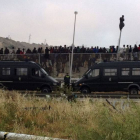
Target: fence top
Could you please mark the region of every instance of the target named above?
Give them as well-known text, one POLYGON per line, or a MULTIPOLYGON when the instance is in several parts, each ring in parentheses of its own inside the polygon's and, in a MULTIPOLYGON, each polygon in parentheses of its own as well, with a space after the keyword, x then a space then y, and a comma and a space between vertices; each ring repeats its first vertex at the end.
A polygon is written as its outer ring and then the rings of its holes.
MULTIPOLYGON (((104 54, 114 54, 115 55, 124 53, 122 54, 129 54, 136 53, 140 53, 138 52, 125 53, 121 52, 123 53, 73 53, 74 54, 78 54, 76 55, 81 54, 83 55, 84 54, 88 55, 86 54, 90 55, 95 54, 95 55, 104 54)), ((41 55, 39 54, 45 55, 45 53, 33 53, 31 54, 27 53, 25 54, 0 54, 1 55, 41 55)), ((71 53, 51 53, 48 55, 52 55, 50 54, 55 55, 61 55, 68 54, 66 55, 73 54, 71 53)))

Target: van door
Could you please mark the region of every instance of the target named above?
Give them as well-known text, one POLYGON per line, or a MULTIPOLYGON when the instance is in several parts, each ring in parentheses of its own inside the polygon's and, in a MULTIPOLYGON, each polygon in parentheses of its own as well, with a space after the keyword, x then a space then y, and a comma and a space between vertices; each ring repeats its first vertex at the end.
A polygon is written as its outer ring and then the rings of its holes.
POLYGON ((42 77, 43 74, 41 70, 39 69, 41 68, 36 67, 32 67, 30 68, 29 81, 29 89, 32 90, 38 90, 43 84, 47 82, 45 77, 42 77))
POLYGON ((98 67, 97 69, 93 69, 89 72, 87 76, 88 76, 86 80, 83 82, 90 87, 91 91, 99 91, 100 89, 100 70, 98 67))
POLYGON ((28 67, 26 66, 17 66, 19 67, 15 66, 13 69, 13 79, 12 77, 13 81, 13 89, 20 90, 28 90, 29 85, 28 82, 28 67))
POLYGON ((108 68, 110 67, 106 68, 108 67, 102 69, 101 86, 100 84, 100 86, 102 91, 118 91, 118 69, 114 67, 115 68, 108 68))

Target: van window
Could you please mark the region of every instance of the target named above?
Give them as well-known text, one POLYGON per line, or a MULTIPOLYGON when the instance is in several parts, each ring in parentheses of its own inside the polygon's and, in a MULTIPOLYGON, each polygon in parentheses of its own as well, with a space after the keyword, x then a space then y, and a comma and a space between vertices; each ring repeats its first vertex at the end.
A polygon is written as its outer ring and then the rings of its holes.
POLYGON ((15 74, 19 76, 26 76, 27 74, 27 68, 16 68, 15 70, 15 74))
POLYGON ((41 77, 41 71, 37 69, 33 68, 32 71, 32 76, 39 77, 41 77))
POLYGON ((90 69, 86 71, 83 75, 83 76, 87 74, 92 70, 90 69))
POLYGON ((130 74, 130 68, 122 68, 121 75, 124 76, 129 76, 130 74))
POLYGON ((117 76, 117 69, 113 69, 109 68, 111 69, 107 68, 109 69, 104 69, 104 76, 117 76))
POLYGON ((91 77, 95 77, 99 76, 99 69, 94 69, 90 71, 88 75, 89 79, 91 77))
POLYGON ((41 73, 47 75, 49 74, 42 68, 41 69, 41 73))
POLYGON ((2 68, 2 75, 10 75, 10 68, 2 68))
POLYGON ((140 68, 132 68, 132 75, 136 76, 134 75, 140 75, 140 68))

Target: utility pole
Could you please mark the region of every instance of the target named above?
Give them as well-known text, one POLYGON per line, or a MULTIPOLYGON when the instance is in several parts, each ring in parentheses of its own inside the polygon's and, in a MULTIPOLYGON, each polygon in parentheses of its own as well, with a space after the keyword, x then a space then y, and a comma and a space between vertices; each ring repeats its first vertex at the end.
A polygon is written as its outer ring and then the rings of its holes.
POLYGON ((71 59, 70 72, 70 84, 71 82, 72 75, 72 71, 73 59, 73 55, 74 43, 75 35, 75 31, 76 19, 76 15, 79 13, 76 11, 74 12, 75 16, 74 25, 73 38, 72 48, 71 59))

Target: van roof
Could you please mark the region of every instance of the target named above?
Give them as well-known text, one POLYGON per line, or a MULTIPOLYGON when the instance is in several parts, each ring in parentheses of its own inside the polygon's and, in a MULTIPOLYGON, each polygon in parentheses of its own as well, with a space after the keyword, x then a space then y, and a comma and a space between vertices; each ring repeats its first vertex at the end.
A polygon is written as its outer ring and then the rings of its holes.
POLYGON ((4 60, 0 61, 0 63, 28 63, 26 62, 31 63, 36 63, 33 61, 20 61, 8 60, 4 60))
POLYGON ((113 61, 111 62, 101 62, 94 65, 91 67, 95 67, 98 66, 96 67, 101 66, 101 67, 104 66, 116 66, 127 65, 128 67, 128 65, 132 66, 133 65, 137 65, 138 66, 139 65, 140 67, 140 61, 113 61))
POLYGON ((19 65, 32 64, 38 64, 36 62, 32 61, 11 61, 7 60, 7 62, 5 59, 4 61, 0 61, 0 65, 19 65))

